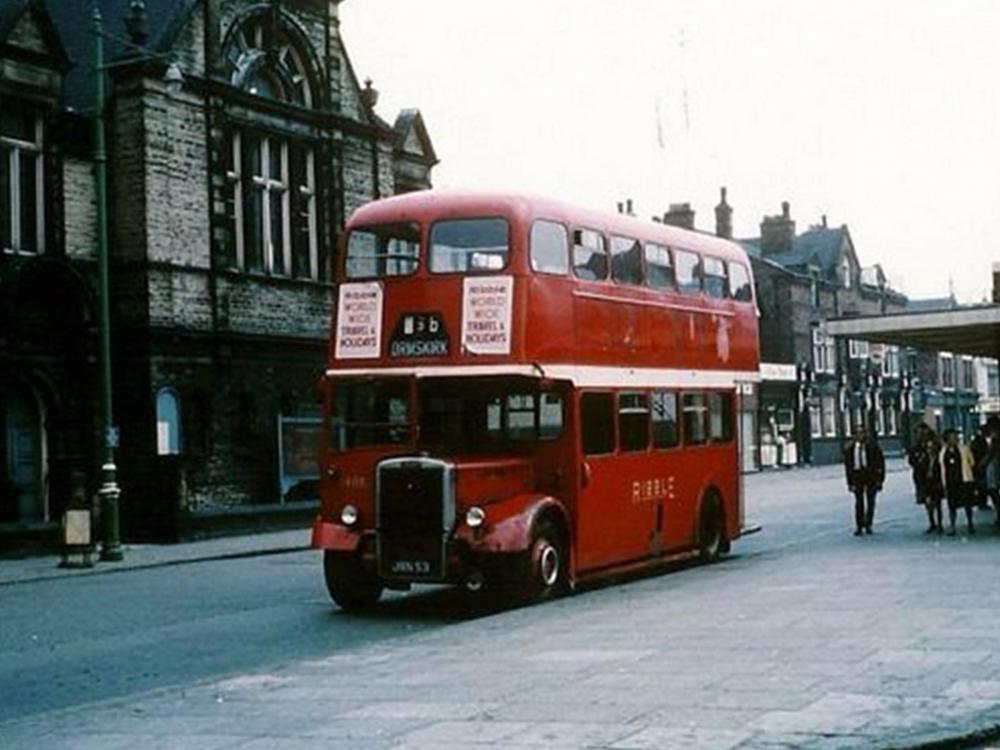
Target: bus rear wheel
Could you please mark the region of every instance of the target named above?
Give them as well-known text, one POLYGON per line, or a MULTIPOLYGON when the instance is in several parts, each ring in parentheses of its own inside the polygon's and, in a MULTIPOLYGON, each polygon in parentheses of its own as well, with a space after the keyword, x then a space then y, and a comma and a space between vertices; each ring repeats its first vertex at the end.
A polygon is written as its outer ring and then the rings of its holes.
POLYGON ((706 562, 716 561, 727 549, 728 543, 725 537, 725 529, 721 503, 718 497, 713 494, 704 499, 699 516, 698 541, 698 549, 700 558, 706 562))
POLYGON ((383 588, 376 577, 366 572, 360 559, 356 554, 340 553, 327 549, 324 553, 324 573, 327 589, 332 600, 343 610, 349 612, 360 611, 374 606, 381 596, 383 588))
POLYGON ((564 592, 568 583, 568 569, 565 542, 556 525, 548 520, 544 520, 535 527, 527 555, 527 592, 531 601, 541 601, 553 598, 564 592))

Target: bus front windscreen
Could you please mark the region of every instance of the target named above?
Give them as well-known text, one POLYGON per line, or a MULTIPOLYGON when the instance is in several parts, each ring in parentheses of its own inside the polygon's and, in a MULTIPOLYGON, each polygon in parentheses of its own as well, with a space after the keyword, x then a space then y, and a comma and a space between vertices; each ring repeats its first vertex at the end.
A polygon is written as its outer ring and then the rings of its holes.
POLYGON ((498 271, 506 266, 509 252, 508 223, 502 218, 473 218, 438 221, 432 225, 430 236, 430 269, 433 273, 476 272, 498 271))
POLYGON ((419 263, 420 227, 414 223, 397 223, 359 227, 351 230, 346 250, 345 273, 348 278, 377 278, 389 276, 405 276, 415 272, 419 263))

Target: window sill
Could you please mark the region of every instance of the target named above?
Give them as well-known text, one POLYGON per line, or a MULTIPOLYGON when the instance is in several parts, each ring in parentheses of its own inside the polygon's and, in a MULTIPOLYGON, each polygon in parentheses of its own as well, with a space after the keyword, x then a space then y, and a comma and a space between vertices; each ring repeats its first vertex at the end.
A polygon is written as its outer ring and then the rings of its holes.
POLYGON ((300 277, 271 274, 260 271, 251 271, 234 268, 219 269, 222 275, 233 278, 246 279, 293 286, 308 286, 326 289, 332 289, 334 285, 331 281, 300 277))

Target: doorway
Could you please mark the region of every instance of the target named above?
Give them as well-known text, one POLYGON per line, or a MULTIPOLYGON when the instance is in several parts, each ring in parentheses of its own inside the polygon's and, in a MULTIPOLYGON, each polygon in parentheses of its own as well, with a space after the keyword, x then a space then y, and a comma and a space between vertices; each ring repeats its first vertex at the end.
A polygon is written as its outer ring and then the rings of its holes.
POLYGON ((44 450, 42 414, 39 401, 28 387, 15 381, 7 384, 0 399, 0 422, 4 428, 0 436, 2 440, 3 473, 0 477, 0 522, 30 523, 47 520, 44 486, 44 450))

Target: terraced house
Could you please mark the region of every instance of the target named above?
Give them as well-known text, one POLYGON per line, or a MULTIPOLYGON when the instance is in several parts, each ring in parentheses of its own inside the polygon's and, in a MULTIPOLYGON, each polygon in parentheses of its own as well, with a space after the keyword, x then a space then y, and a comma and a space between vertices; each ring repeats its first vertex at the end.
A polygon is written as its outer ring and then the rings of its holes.
POLYGON ((318 409, 313 384, 322 367, 333 291, 329 270, 343 222, 355 207, 373 198, 428 187, 436 157, 419 111, 405 109, 391 125, 375 114, 376 90, 359 82, 343 44, 336 0, 0 0, 0 472, 0 531, 51 533, 68 503, 89 503, 98 484, 103 437, 98 407, 96 248, 99 204, 94 177, 95 82, 106 81, 107 197, 114 406, 125 538, 171 537, 196 529, 208 517, 250 520, 308 510, 314 489, 318 409), (97 71, 92 56, 95 6, 100 12, 107 63, 97 71))

